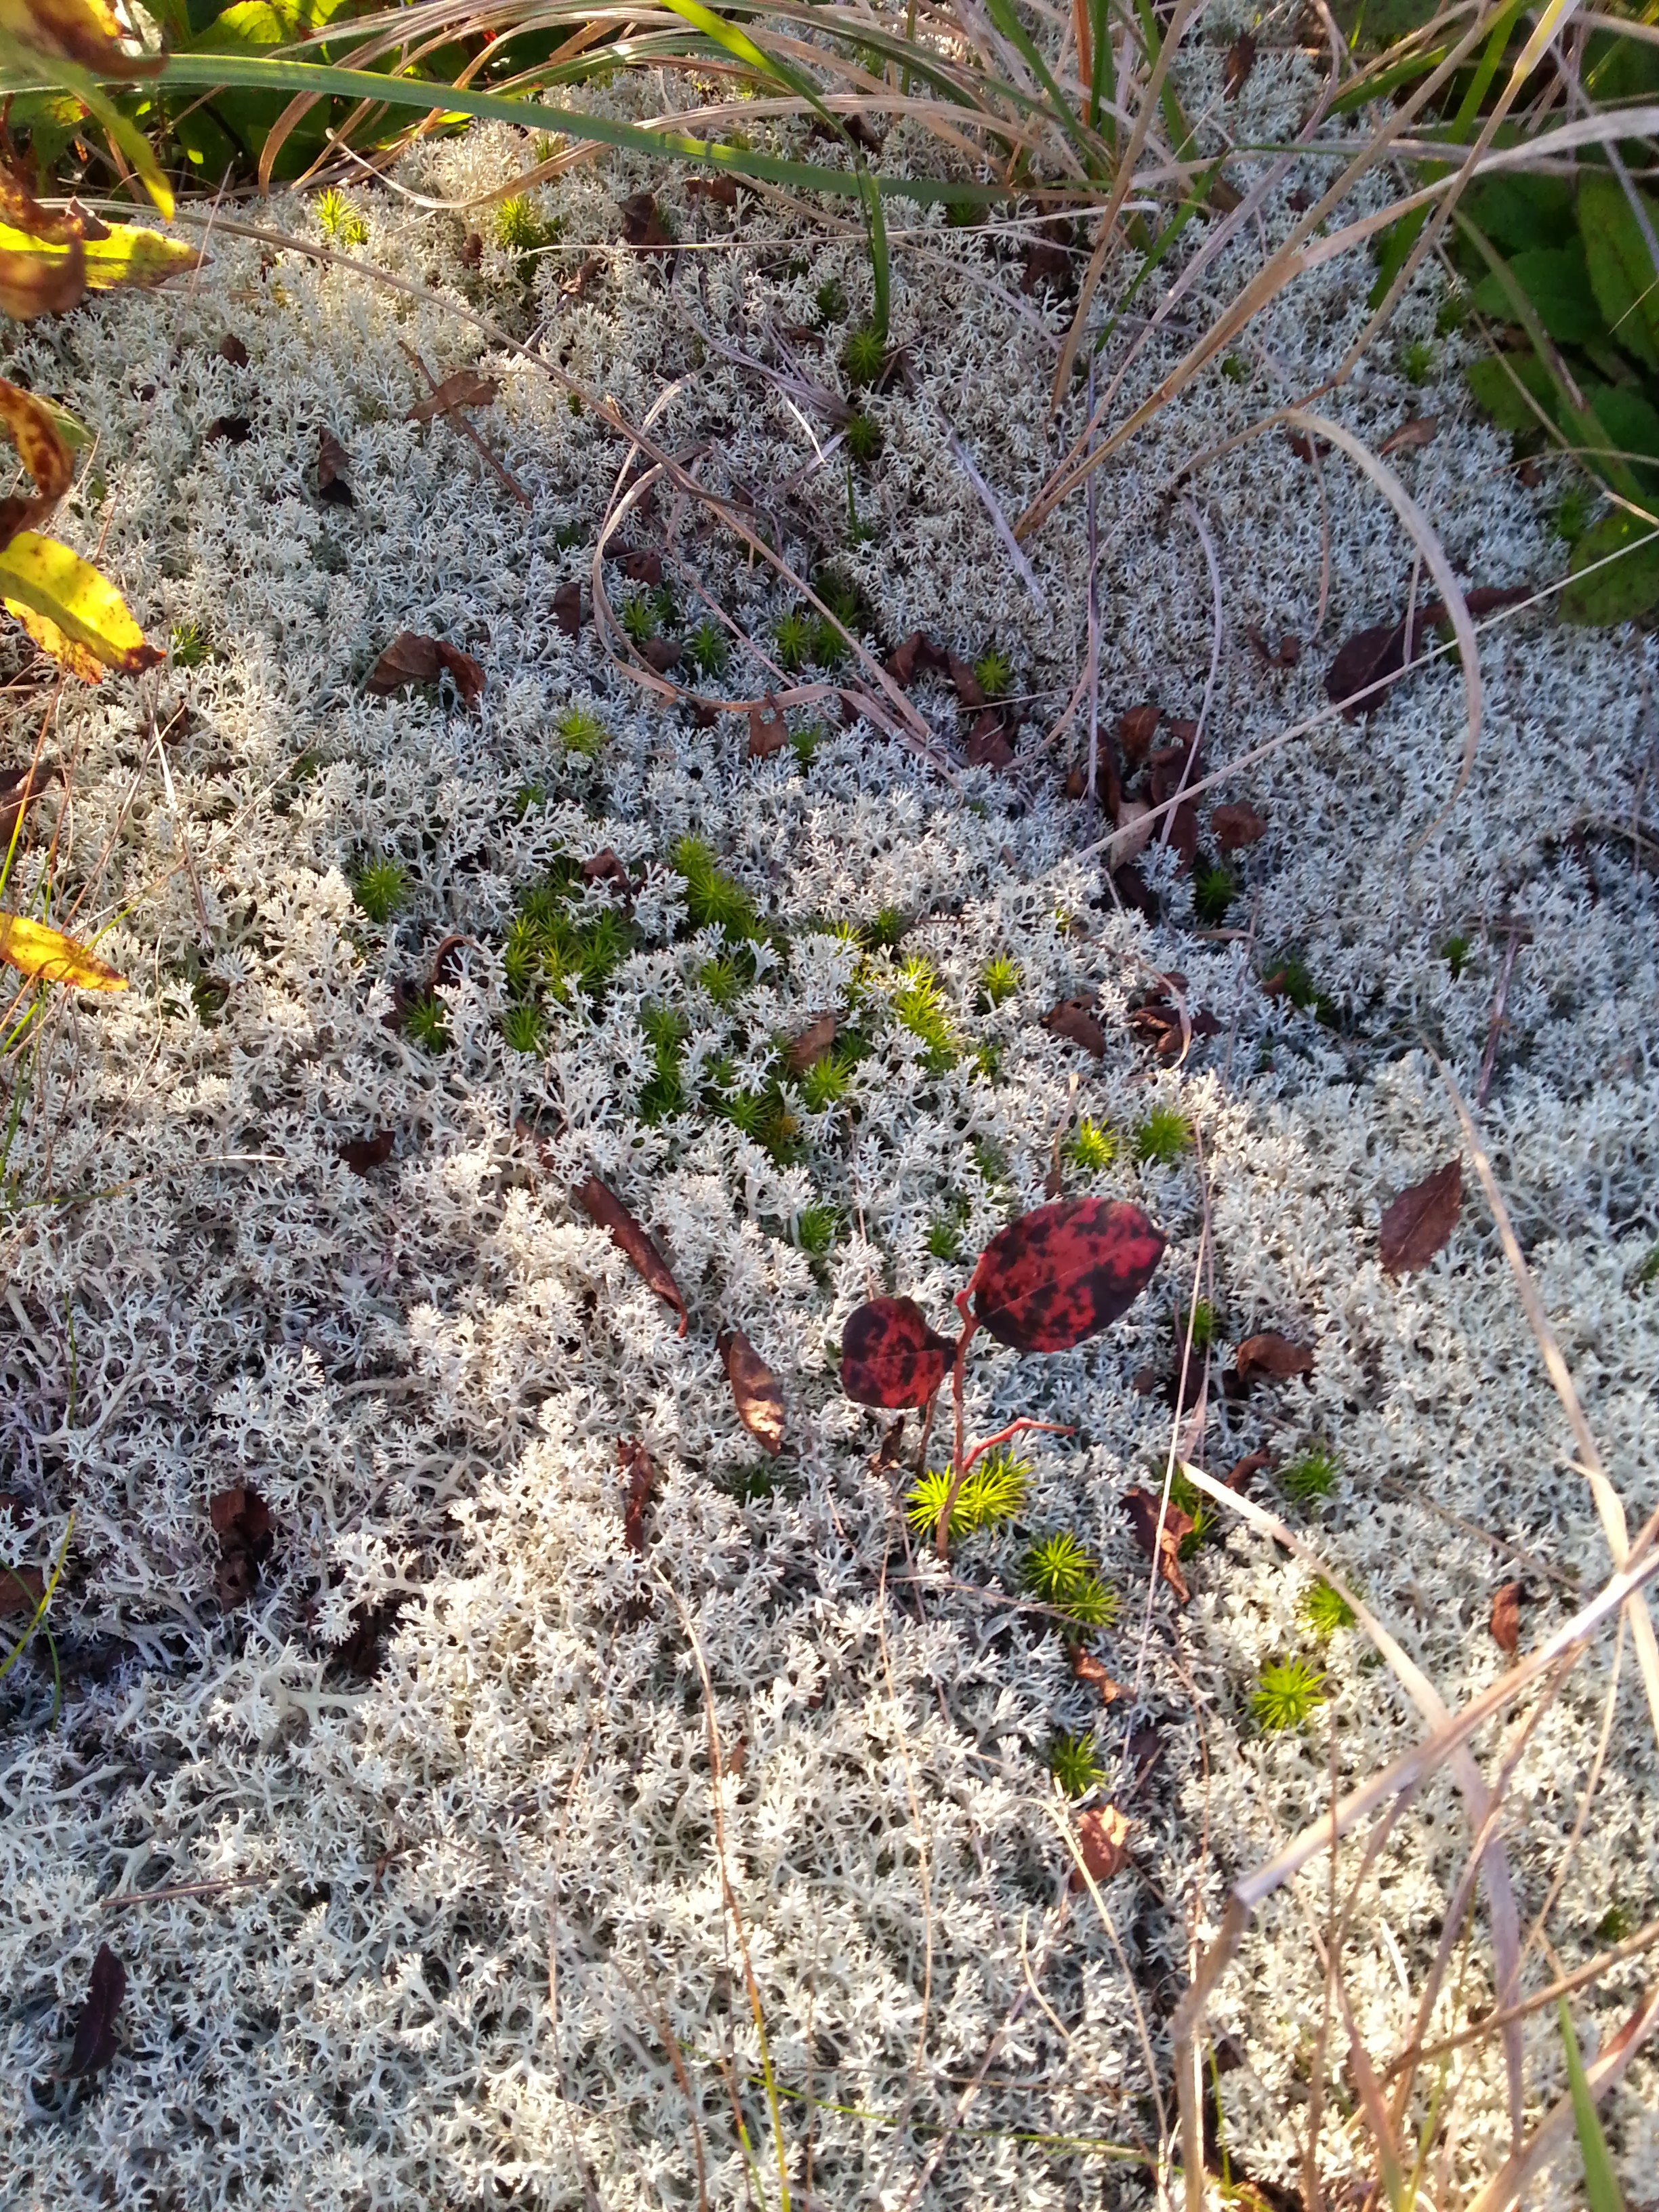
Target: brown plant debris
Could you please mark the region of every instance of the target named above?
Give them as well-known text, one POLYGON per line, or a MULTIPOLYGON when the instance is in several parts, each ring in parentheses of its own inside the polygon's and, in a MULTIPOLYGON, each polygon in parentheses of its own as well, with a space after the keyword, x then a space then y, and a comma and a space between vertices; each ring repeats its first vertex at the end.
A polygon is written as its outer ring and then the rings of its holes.
POLYGON ((1462 1158, 1455 1158, 1425 1179, 1401 1193, 1382 1213, 1379 1235, 1379 1255, 1383 1268, 1392 1274, 1401 1274, 1424 1268, 1446 1244, 1460 1213, 1462 1196, 1462 1158))
POLYGON ((775 1377, 742 1330, 722 1329, 715 1340, 723 1361, 739 1419, 768 1453, 775 1456, 782 1449, 785 1432, 785 1413, 781 1393, 775 1377))

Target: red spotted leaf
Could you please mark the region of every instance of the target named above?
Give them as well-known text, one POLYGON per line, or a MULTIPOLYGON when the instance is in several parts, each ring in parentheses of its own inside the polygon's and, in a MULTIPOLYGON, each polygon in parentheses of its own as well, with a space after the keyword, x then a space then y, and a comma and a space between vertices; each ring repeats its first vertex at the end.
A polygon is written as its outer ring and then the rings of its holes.
POLYGON ((842 1333, 842 1380, 845 1394, 857 1402, 890 1409, 924 1407, 939 1389, 956 1351, 955 1344, 933 1331, 920 1308, 911 1299, 884 1297, 859 1307, 849 1318, 842 1333))
POLYGON ((71 2080, 86 2076, 109 2066, 115 2054, 115 2020, 126 1990, 126 1972, 120 1960, 106 1943, 101 1944, 93 1964, 88 1996, 78 2020, 71 2057, 60 2078, 71 2080))
POLYGON ((717 1334, 716 1345, 725 1365, 739 1419, 769 1454, 776 1455, 782 1449, 785 1429, 785 1413, 781 1393, 775 1377, 742 1330, 726 1329, 717 1334))
POLYGON ((1122 1201, 1089 1197, 1044 1205, 1011 1223, 982 1251, 969 1286, 977 1322, 999 1340, 1021 1352, 1058 1352, 1073 1347, 1123 1314, 1151 1279, 1165 1249, 1165 1237, 1139 1208, 1122 1201))
POLYGON ((1424 1181, 1403 1192, 1384 1212, 1380 1225, 1379 1250, 1382 1266, 1389 1273, 1399 1274, 1425 1268, 1446 1243, 1461 1211, 1462 1191, 1462 1160, 1453 1159, 1424 1181))
POLYGON ((678 1335, 685 1336, 688 1324, 687 1307, 673 1275, 655 1242, 611 1189, 596 1177, 589 1176, 572 1191, 574 1200, 608 1236, 649 1287, 679 1315, 678 1335))

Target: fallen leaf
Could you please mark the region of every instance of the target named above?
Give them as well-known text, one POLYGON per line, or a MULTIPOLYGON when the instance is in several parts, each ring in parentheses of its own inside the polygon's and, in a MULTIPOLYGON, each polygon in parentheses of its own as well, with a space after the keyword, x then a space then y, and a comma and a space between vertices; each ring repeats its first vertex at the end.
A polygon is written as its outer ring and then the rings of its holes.
POLYGON ((96 568, 59 542, 26 529, 19 531, 0 547, 0 600, 41 647, 95 682, 101 669, 135 677, 165 660, 165 653, 149 644, 118 590, 96 568))
POLYGON ((841 1377, 843 1392, 855 1402, 890 1409, 926 1407, 938 1390, 956 1352, 956 1343, 934 1333, 917 1304, 906 1297, 881 1297, 857 1308, 846 1322, 842 1340, 841 1377))
POLYGON ((1189 1601, 1190 1591, 1182 1573, 1179 1554, 1180 1543, 1194 1526, 1192 1517, 1171 1502, 1164 1508, 1160 1534, 1159 1522, 1159 1498, 1138 1485, 1127 1492, 1123 1501, 1137 1544, 1150 1560, 1157 1546, 1159 1571, 1182 1605, 1189 1601))
POLYGON ((998 710, 988 708, 978 715, 969 732, 966 743, 966 758, 970 766, 987 766, 1001 772, 1013 763, 1014 754, 1004 715, 998 710))
POLYGON ((216 350, 220 357, 234 367, 243 368, 248 368, 250 357, 245 343, 236 333, 227 333, 222 339, 216 350))
POLYGON ((981 1252, 969 1285, 976 1319, 995 1340, 1022 1352, 1059 1352, 1080 1343, 1127 1310, 1156 1270, 1167 1241, 1143 1212, 1124 1201, 1088 1197, 1046 1205, 1018 1218, 1000 1231, 981 1252))
POLYGON ((1248 31, 1240 33, 1227 54, 1224 71, 1224 99, 1234 99, 1243 88, 1253 70, 1257 52, 1256 41, 1248 31))
POLYGON ((581 862, 581 874, 587 883, 609 882, 617 885, 625 899, 631 899, 635 887, 614 848, 608 846, 581 862))
POLYGON ((210 1504, 210 1522, 220 1540, 221 1555, 216 1571, 216 1593, 222 1609, 228 1612, 246 1601, 258 1583, 258 1571, 274 1547, 274 1532, 268 1507, 257 1492, 247 1486, 238 1486, 215 1495, 210 1504))
POLYGON ((1148 702, 1125 711, 1119 718, 1118 734, 1126 761, 1131 767, 1138 766, 1146 759, 1160 720, 1160 710, 1155 703, 1148 702))
POLYGON ((1330 448, 1329 441, 1321 439, 1316 440, 1302 432, 1288 432, 1286 435, 1286 441, 1293 453, 1305 464, 1311 465, 1316 459, 1328 454, 1330 448))
POLYGON ((70 2060, 58 2078, 68 2080, 83 2078, 108 2066, 115 2055, 115 2021, 126 1990, 127 1978, 124 1966, 107 1943, 100 1944, 91 1970, 88 1991, 77 2023, 70 2060))
POLYGON ((1159 902, 1139 868, 1133 864, 1120 861, 1111 868, 1111 880, 1125 908, 1139 913, 1146 920, 1156 924, 1162 919, 1159 902))
POLYGON ((775 1378, 742 1330, 724 1329, 717 1334, 716 1346, 724 1363, 739 1419, 769 1455, 776 1455, 782 1449, 785 1430, 785 1414, 781 1394, 775 1378))
POLYGON ((1435 417, 1421 417, 1405 420, 1382 441, 1378 450, 1380 456, 1386 457, 1395 452, 1424 447, 1434 440, 1439 427, 1439 419, 1435 417))
POLYGON ((623 554, 619 559, 619 564, 624 574, 635 582, 653 588, 662 585, 664 578, 664 567, 661 553, 655 550, 643 550, 623 554))
POLYGON ((637 648, 641 658, 659 674, 665 674, 679 662, 683 654, 683 647, 678 642, 660 637, 646 639, 637 648))
POLYGON ((203 444, 222 442, 236 445, 245 442, 252 435, 252 425, 249 418, 240 415, 228 415, 216 418, 207 428, 203 435, 203 444))
POLYGON ((58 931, 22 917, 0 914, 0 958, 32 980, 61 984, 70 988, 109 991, 125 990, 127 981, 78 943, 58 931))
POLYGON ((8 848, 20 820, 28 806, 39 799, 51 786, 60 779, 61 771, 55 766, 29 766, 0 771, 0 848, 8 848))
POLYGON ((35 1612, 45 1595, 44 1579, 40 1572, 29 1568, 0 1567, 0 1615, 16 1611, 35 1612))
POLYGON ((552 607, 557 627, 566 635, 574 639, 580 635, 581 625, 581 588, 579 582, 570 581, 558 586, 553 595, 552 607))
POLYGON ((771 694, 768 694, 765 700, 751 705, 748 712, 748 757, 753 759, 764 758, 782 750, 788 742, 788 730, 783 711, 771 694))
POLYGON ((374 1169, 384 1164, 391 1157, 394 1142, 393 1132, 381 1131, 367 1139, 349 1140, 337 1147, 337 1156, 350 1171, 364 1177, 374 1169))
POLYGON ((976 713, 989 705, 988 697, 973 667, 955 653, 947 653, 945 656, 945 670, 962 708, 976 713))
POLYGON ((385 696, 406 684, 433 684, 445 671, 450 675, 465 705, 475 706, 483 690, 484 672, 481 665, 471 655, 447 641, 405 630, 398 633, 377 659, 364 684, 369 692, 385 696))
POLYGON ((590 1176, 573 1189, 572 1198, 610 1237, 650 1289, 679 1315, 678 1335, 686 1335, 689 1318, 684 1297, 670 1268, 653 1240, 612 1190, 597 1177, 590 1176))
POLYGON ((703 198, 729 210, 734 210, 738 204, 738 185, 735 179, 728 175, 720 175, 711 179, 696 177, 687 179, 684 187, 688 198, 703 198))
POLYGON ((1225 1486, 1243 1494, 1254 1476, 1272 1464, 1272 1454, 1266 1450, 1258 1450, 1242 1457, 1236 1462, 1224 1479, 1225 1486))
POLYGON ((1159 1370, 1152 1364, 1146 1364, 1137 1369, 1132 1379, 1131 1388, 1137 1395, 1150 1396, 1158 1389, 1160 1383, 1159 1370))
POLYGON ((1123 867, 1138 858, 1150 844, 1158 825, 1152 820, 1152 806, 1147 800, 1124 798, 1116 809, 1117 834, 1112 841, 1112 855, 1115 867, 1123 867))
POLYGON ((484 242, 480 233, 470 230, 465 236, 459 253, 464 266, 476 267, 481 263, 484 242))
POLYGON ((1130 1731, 1125 1748, 1128 1760, 1133 1770, 1125 1794, 1132 1797, 1140 1794, 1163 1760, 1166 1747, 1163 1728, 1157 1721, 1149 1719, 1139 1723, 1130 1731))
MULTIPOLYGON (((1150 761, 1152 799, 1154 807, 1164 805, 1191 782, 1202 779, 1202 756, 1193 749, 1196 724, 1176 722, 1171 726, 1179 742, 1153 752, 1150 761)), ((1189 870, 1197 857, 1198 821, 1195 802, 1183 798, 1169 816, 1162 817, 1158 834, 1162 838, 1167 830, 1167 843, 1179 855, 1183 870, 1189 870)))
POLYGON ((1020 290, 1028 296, 1042 290, 1065 291, 1071 283, 1072 258, 1064 248, 1047 240, 1036 240, 1025 251, 1020 290))
POLYGON ((1242 849, 1255 842, 1266 834, 1268 823, 1247 804, 1219 805, 1212 811, 1211 826, 1218 849, 1224 854, 1242 849))
POLYGON ((888 658, 884 665, 887 672, 902 687, 908 689, 921 671, 940 671, 947 665, 948 656, 921 631, 916 630, 905 638, 888 658))
POLYGON ((868 1463, 870 1472, 883 1474, 900 1463, 906 1416, 902 1412, 884 1432, 881 1444, 868 1463))
POLYGON ((1249 625, 1246 633, 1252 647, 1266 665, 1283 669, 1293 668, 1299 664, 1302 649, 1301 641, 1295 635, 1287 633, 1281 639, 1277 647, 1273 646, 1268 637, 1256 625, 1249 625))
POLYGON ((835 1012, 830 1012, 817 1016, 790 1043, 787 1055, 787 1064, 790 1073, 796 1075, 804 1074, 819 1061, 832 1048, 838 1029, 838 1018, 835 1012))
MULTIPOLYGON (((1535 596, 1535 588, 1528 583, 1512 586, 1474 586, 1462 594, 1468 613, 1476 617, 1513 605, 1526 603, 1535 596)), ((1444 603, 1437 599, 1425 601, 1415 617, 1419 632, 1430 626, 1449 632, 1453 627, 1449 611, 1444 603)))
POLYGON ((349 465, 345 450, 333 433, 325 425, 319 429, 319 453, 318 477, 319 496, 331 503, 350 505, 355 504, 354 496, 343 474, 349 465))
POLYGON ((1515 1658, 1518 1650, 1520 1630, 1519 1613, 1522 1584, 1518 1580, 1513 1580, 1498 1588, 1492 1601, 1489 1626, 1492 1638, 1507 1657, 1515 1658))
POLYGON ((1314 1364, 1314 1352, 1297 1345, 1279 1332, 1270 1331, 1252 1335, 1239 1345, 1236 1357, 1236 1370, 1240 1380, 1246 1382, 1260 1373, 1280 1381, 1311 1373, 1314 1364))
POLYGON ((1070 1664, 1074 1678, 1096 1690, 1103 1704, 1109 1705, 1127 1693, 1126 1687, 1114 1678, 1099 1658, 1078 1645, 1072 1650, 1070 1664))
POLYGON ((429 1000, 442 985, 453 981, 461 973, 459 954, 464 948, 474 946, 475 941, 465 935, 451 933, 441 938, 434 953, 424 995, 429 1000))
POLYGON ((636 250, 659 252, 674 244, 661 219, 653 194, 641 190, 629 196, 617 204, 626 243, 636 250))
POLYGON ((1402 1192, 1382 1213, 1379 1235, 1379 1255, 1382 1267, 1390 1273, 1400 1274, 1422 1269, 1445 1246, 1461 1211, 1462 1184, 1462 1158, 1455 1158, 1423 1181, 1402 1192))
POLYGON ((1091 992, 1061 1001, 1042 1018, 1042 1025, 1053 1034, 1079 1045, 1096 1059, 1103 1059, 1106 1042, 1103 1030, 1091 1010, 1096 1002, 1096 994, 1091 992))
POLYGON ((410 408, 404 419, 412 422, 428 423, 441 415, 448 415, 458 410, 488 407, 497 399, 502 388, 497 380, 470 368, 461 368, 445 377, 428 397, 410 408))
POLYGON ((1097 1886, 1110 1881, 1128 1862, 1127 1840, 1131 1823, 1122 1813, 1110 1804, 1087 1810, 1078 1820, 1077 1841, 1082 1868, 1073 1865, 1070 1878, 1071 1888, 1081 1892, 1086 1886, 1083 1869, 1097 1886))
POLYGON ((1370 689, 1403 671, 1406 657, 1406 624, 1402 622, 1389 625, 1376 625, 1359 631, 1345 641, 1327 672, 1325 685, 1328 696, 1350 721, 1374 710, 1383 696, 1382 691, 1370 689))
POLYGON ((37 487, 38 500, 29 503, 42 518, 68 489, 73 475, 73 455, 52 413, 34 394, 0 378, 0 418, 24 466, 37 487))
POLYGON ((659 1472, 650 1455, 637 1440, 623 1439, 618 1442, 618 1458, 621 1473, 628 1479, 623 1507, 623 1540, 627 1549, 642 1558, 646 1550, 645 1517, 654 1494, 659 1472))
POLYGON ((77 303, 86 288, 86 248, 79 236, 64 240, 60 251, 46 252, 31 250, 0 247, 0 313, 19 320, 65 313, 77 303))

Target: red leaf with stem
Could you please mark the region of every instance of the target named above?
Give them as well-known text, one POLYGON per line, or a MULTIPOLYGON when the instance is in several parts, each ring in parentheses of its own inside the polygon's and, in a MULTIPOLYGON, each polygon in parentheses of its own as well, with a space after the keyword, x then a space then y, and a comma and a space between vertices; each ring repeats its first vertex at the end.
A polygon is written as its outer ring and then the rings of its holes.
POLYGON ((935 1334, 914 1300, 884 1297, 860 1306, 848 1319, 842 1335, 841 1376, 844 1392, 857 1402, 890 1409, 925 1407, 939 1389, 955 1350, 955 1343, 935 1334))
POLYGON ((1166 1239, 1142 1211, 1127 1202, 1090 1197, 1043 1206, 1012 1222, 983 1249, 969 1287, 975 1321, 1000 1341, 1022 1352, 1053 1352, 1070 1349, 1121 1316, 1151 1279, 1164 1250, 1166 1239))

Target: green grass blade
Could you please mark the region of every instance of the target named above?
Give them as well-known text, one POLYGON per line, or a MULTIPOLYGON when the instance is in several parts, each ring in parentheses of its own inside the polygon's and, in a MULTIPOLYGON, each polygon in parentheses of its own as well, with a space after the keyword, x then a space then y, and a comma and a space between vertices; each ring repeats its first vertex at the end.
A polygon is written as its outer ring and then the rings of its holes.
POLYGON ((875 328, 884 341, 888 334, 890 293, 890 269, 887 237, 880 197, 874 177, 860 164, 857 173, 865 214, 872 271, 875 328))
POLYGON ((988 0, 988 9, 998 32, 1014 46, 1047 94, 1054 117, 1077 148, 1086 170, 1097 171, 1102 167, 1106 149, 1075 116, 1034 41, 1018 20, 1011 0, 988 0))
POLYGON ((1594 2098, 1589 2089, 1568 2007, 1565 1999, 1560 2002, 1559 2014, 1583 2172, 1586 2199, 1589 2212, 1624 2212, 1624 2203, 1594 2098))

